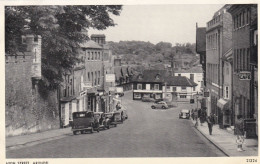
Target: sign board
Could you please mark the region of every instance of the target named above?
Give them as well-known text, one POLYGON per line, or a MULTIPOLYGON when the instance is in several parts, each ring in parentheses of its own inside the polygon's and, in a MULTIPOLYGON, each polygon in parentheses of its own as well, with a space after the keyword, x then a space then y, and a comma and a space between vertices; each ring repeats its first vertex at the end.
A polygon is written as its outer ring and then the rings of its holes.
POLYGON ((83 87, 90 88, 92 87, 92 82, 90 81, 85 81, 83 85, 85 86, 83 87))
POLYGON ((106 74, 106 78, 105 76, 106 82, 115 82, 115 74, 106 74))
POLYGON ((115 91, 117 89, 114 87, 109 87, 109 91, 115 91))
POLYGON ((238 75, 240 80, 251 80, 251 72, 245 71, 241 71, 241 73, 240 71, 238 75))
POLYGON ((204 92, 204 97, 209 97, 209 92, 204 92))
POLYGON ((116 92, 119 93, 123 93, 123 87, 116 87, 116 92))
POLYGON ((88 93, 85 91, 81 92, 80 91, 80 96, 84 96, 88 93))

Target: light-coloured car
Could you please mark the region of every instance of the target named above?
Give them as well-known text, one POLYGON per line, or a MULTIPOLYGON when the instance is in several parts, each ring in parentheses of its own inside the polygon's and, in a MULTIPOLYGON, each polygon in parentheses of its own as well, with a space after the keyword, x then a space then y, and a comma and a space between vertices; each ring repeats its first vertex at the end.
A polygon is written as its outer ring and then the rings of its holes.
POLYGON ((168 107, 167 103, 163 101, 159 101, 161 102, 154 103, 151 107, 153 109, 157 109, 155 108, 162 109, 167 109, 168 107))

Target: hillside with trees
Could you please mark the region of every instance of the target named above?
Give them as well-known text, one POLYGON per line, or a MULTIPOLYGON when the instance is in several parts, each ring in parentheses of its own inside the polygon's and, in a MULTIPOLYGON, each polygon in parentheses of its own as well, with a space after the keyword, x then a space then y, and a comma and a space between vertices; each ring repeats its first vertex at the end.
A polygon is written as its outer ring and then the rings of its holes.
POLYGON ((153 44, 149 42, 139 41, 125 41, 115 42, 109 41, 111 42, 107 42, 112 50, 113 54, 122 58, 122 62, 124 62, 127 64, 133 64, 152 65, 160 63, 164 63, 168 61, 168 63, 173 60, 177 62, 180 60, 185 60, 189 58, 189 60, 182 62, 187 62, 189 63, 186 63, 191 65, 199 60, 197 56, 196 57, 195 47, 195 43, 187 43, 183 44, 177 43, 174 45, 170 44, 172 43, 164 42, 160 42, 156 44, 153 44))

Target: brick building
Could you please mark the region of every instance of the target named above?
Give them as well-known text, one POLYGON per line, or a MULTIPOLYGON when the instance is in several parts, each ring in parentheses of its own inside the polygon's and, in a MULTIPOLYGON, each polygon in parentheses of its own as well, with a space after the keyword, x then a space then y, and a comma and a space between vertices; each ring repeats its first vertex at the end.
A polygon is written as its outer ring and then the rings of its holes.
POLYGON ((225 5, 213 15, 213 18, 207 23, 206 32, 206 90, 210 93, 210 97, 207 99, 206 104, 208 110, 207 113, 213 113, 219 118, 215 121, 222 122, 221 117, 218 117, 222 112, 220 108, 217 105, 218 100, 223 97, 222 82, 223 82, 222 77, 222 64, 221 59, 224 53, 225 53, 231 48, 232 44, 232 19, 231 15, 226 11, 231 5, 225 5))
MULTIPOLYGON (((233 67, 233 106, 235 114, 235 123, 237 122, 236 115, 242 115, 245 120, 255 122, 255 118, 257 113, 257 102, 255 97, 257 97, 257 81, 254 76, 257 75, 257 20, 257 4, 242 4, 240 5, 232 5, 228 12, 230 12, 232 16, 233 22, 232 31, 233 29, 233 46, 232 44, 234 62, 233 67)), ((247 131, 247 135, 255 135, 255 129, 246 128, 247 131)))
POLYGON ((31 133, 53 129, 60 127, 60 120, 58 108, 58 95, 56 90, 52 91, 48 91, 43 89, 40 82, 41 76, 41 37, 39 36, 28 35, 21 38, 22 42, 21 43, 25 48, 26 50, 22 52, 16 52, 16 54, 5 54, 5 118, 6 136, 18 135, 31 133))

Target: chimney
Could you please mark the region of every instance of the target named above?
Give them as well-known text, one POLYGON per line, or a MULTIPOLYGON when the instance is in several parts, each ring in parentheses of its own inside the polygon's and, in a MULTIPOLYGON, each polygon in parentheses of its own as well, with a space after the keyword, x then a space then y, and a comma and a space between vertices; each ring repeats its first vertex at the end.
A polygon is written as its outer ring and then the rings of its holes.
POLYGON ((97 43, 101 46, 103 47, 106 43, 106 38, 104 34, 92 34, 91 36, 91 40, 95 41, 97 43))

